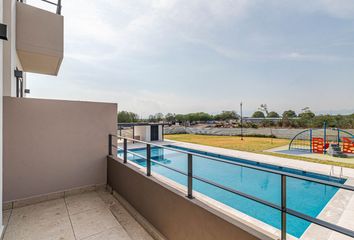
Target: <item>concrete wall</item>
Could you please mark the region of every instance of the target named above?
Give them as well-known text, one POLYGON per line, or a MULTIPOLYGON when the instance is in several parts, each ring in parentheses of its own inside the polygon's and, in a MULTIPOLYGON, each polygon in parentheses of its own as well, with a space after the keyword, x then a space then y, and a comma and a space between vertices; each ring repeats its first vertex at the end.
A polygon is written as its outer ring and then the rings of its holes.
POLYGON ((139 139, 143 141, 146 141, 147 139, 146 137, 147 129, 150 129, 150 126, 135 126, 134 129, 134 134, 135 136, 139 136, 139 139))
POLYGON ((21 2, 16 2, 16 47, 19 58, 24 71, 38 73, 42 74, 57 75, 63 58, 64 42, 64 23, 63 16, 40 9, 21 2))
POLYGON ((106 156, 108 152, 108 133, 116 134, 116 126, 117 104, 68 101, 4 97, 4 198, 5 202, 73 188, 95 184, 106 184, 106 156))
MULTIPOLYGON (((3 186, 2 182, 3 176, 3 125, 3 96, 3 46, 3 42, 4 41, 0 40, 0 206, 2 206, 3 186)), ((2 211, 0 211, 0 235, 2 234, 3 228, 2 215, 2 211)), ((3 23, 3 12, 0 10, 0 23, 3 23)), ((3 8, 3 0, 0 0, 0 9, 4 9, 3 8)))
POLYGON ((218 239, 229 240, 244 240, 257 239, 256 237, 236 226, 231 218, 224 216, 208 207, 196 199, 190 200, 180 193, 164 184, 157 181, 153 177, 148 178, 134 167, 128 164, 125 165, 114 159, 108 156, 108 184, 124 198, 163 235, 170 240, 183 240, 187 239, 196 240, 213 240, 218 239))

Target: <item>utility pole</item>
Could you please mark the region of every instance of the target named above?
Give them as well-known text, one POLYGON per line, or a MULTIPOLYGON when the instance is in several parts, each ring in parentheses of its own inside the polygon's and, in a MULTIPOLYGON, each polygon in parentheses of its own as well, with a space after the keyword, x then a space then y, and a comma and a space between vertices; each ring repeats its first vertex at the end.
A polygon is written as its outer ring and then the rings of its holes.
POLYGON ((323 145, 324 143, 323 150, 323 154, 326 154, 327 150, 326 148, 327 138, 327 123, 325 120, 323 126, 324 132, 324 136, 323 141, 324 141, 323 145))
POLYGON ((243 108, 242 110, 243 104, 241 100, 240 104, 240 108, 241 122, 241 139, 243 142, 243 108))

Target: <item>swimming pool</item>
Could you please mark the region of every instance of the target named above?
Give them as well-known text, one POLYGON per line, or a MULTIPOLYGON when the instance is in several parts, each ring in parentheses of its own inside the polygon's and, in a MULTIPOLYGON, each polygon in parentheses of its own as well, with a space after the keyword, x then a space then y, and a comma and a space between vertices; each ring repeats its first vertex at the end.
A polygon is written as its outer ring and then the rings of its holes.
MULTIPOLYGON (((218 162, 199 156, 193 156, 193 175, 207 179, 225 186, 262 199, 275 204, 280 205, 281 194, 280 189, 281 179, 279 175, 258 170, 218 162)), ((321 184, 293 178, 287 176, 287 207, 313 217, 316 217, 338 190, 338 188, 327 186, 321 184)), ((203 194, 250 216, 279 229, 281 225, 281 213, 277 210, 218 188, 195 179, 193 181, 193 190, 203 194)), ((208 156, 217 157, 221 159, 255 165, 282 171, 335 182, 344 183, 345 180, 329 176, 266 164, 238 158, 221 155, 172 145, 168 145, 169 148, 173 148, 208 156)), ((187 172, 187 155, 179 152, 158 147, 151 147, 151 158, 154 160, 184 172, 187 172)), ((287 232, 292 235, 299 238, 306 230, 310 223, 295 217, 287 215, 287 232)), ((181 174, 153 163, 151 164, 152 171, 164 176, 182 185, 187 185, 187 177, 181 174)), ((142 166, 146 166, 146 160, 135 155, 128 153, 128 159, 142 166)), ((146 148, 139 148, 137 149, 130 149, 130 151, 146 157, 146 148)), ((122 152, 118 150, 118 155, 121 156, 122 152)))

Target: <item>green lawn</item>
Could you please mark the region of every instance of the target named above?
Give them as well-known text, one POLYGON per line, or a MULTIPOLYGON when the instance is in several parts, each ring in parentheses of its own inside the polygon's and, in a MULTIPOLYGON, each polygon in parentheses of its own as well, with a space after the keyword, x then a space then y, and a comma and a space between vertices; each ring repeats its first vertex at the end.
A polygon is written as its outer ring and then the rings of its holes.
POLYGON ((256 152, 258 153, 263 151, 269 149, 282 146, 289 144, 289 140, 285 139, 268 138, 256 137, 244 137, 244 141, 238 136, 216 136, 204 135, 182 134, 177 134, 175 135, 165 135, 166 140, 167 139, 184 142, 194 143, 198 144, 224 148, 244 151, 251 152, 256 152))
POLYGON ((216 136, 204 135, 182 134, 177 134, 173 135, 165 135, 165 138, 168 139, 178 141, 198 144, 229 149, 244 151, 276 156, 283 157, 296 160, 300 160, 338 166, 346 167, 350 168, 354 168, 354 158, 352 163, 346 163, 326 160, 322 160, 311 158, 299 156, 288 155, 279 153, 265 152, 263 151, 273 148, 283 146, 289 144, 290 140, 286 139, 267 138, 257 137, 244 137, 244 141, 238 136, 216 136))

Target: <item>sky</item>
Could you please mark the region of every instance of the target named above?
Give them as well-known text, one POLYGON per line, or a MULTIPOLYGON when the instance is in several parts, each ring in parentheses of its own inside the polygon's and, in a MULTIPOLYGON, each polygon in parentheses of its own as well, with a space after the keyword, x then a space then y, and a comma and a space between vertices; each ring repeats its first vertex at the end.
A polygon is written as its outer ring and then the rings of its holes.
MULTIPOLYGON (((210 113, 216 113, 225 110, 239 110, 239 103, 243 101, 244 111, 248 115, 257 110, 260 104, 267 104, 270 110, 281 112, 290 108, 300 113, 302 108, 307 107, 317 113, 354 113, 354 0, 348 0, 113 0, 64 0, 62 11, 64 18, 64 57, 58 77, 35 74, 27 74, 27 86, 31 91, 30 97, 108 102, 117 102, 120 110, 133 111, 143 117, 159 112, 185 113, 202 111, 210 113)), ((36 5, 40 1, 26 0, 30 4, 36 5)))

